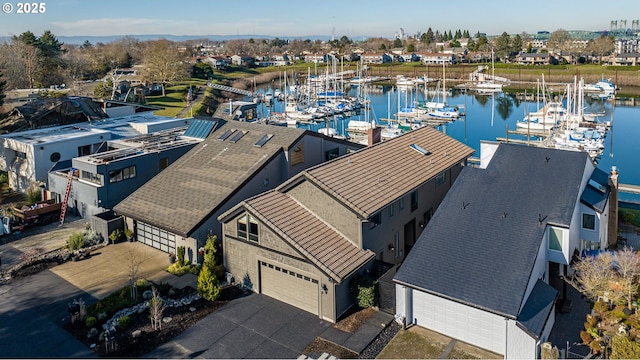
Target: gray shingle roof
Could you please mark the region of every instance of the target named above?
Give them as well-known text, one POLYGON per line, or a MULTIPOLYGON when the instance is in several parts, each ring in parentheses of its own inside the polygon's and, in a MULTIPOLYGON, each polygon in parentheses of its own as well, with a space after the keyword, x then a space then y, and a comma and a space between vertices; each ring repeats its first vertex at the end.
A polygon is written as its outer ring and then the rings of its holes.
POLYGON ((545 325, 556 299, 558 292, 551 286, 538 279, 531 293, 517 319, 522 324, 534 335, 539 338, 541 335, 545 325))
POLYGON ((438 174, 464 160, 473 154, 475 150, 431 127, 424 127, 382 143, 371 146, 307 170, 302 175, 345 203, 364 218, 368 217, 403 195, 413 190, 438 174), (411 148, 412 143, 428 151, 430 155, 424 155, 411 148))
POLYGON ((182 236, 189 236, 199 225, 213 214, 233 194, 277 154, 296 143, 307 132, 302 129, 289 128, 234 121, 230 121, 220 127, 211 135, 113 208, 116 212, 144 222, 149 223, 182 236), (229 129, 249 131, 235 143, 230 141, 231 137, 221 142, 218 137, 229 129), (261 148, 253 145, 266 134, 274 134, 261 148))
POLYGON ((568 228, 579 195, 581 180, 589 157, 586 153, 531 147, 509 144, 500 144, 486 169, 464 168, 396 275, 395 280, 400 283, 492 312, 515 318, 524 300, 526 289, 547 223, 568 228))
POLYGON ((236 213, 239 208, 247 209, 278 234, 287 242, 337 283, 341 283, 344 279, 375 257, 373 252, 361 249, 312 213, 287 194, 276 191, 270 191, 247 200, 220 216, 220 220, 229 214, 236 213))

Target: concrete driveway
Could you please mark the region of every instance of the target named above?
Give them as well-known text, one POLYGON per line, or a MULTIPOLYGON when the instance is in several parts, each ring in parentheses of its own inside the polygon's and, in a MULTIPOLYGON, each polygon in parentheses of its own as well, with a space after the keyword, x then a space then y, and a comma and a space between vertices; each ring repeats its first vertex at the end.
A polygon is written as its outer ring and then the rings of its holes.
POLYGON ((260 294, 253 294, 232 301, 199 322, 171 341, 167 342, 146 356, 153 358, 283 358, 296 359, 311 341, 331 327, 331 323, 321 320, 317 316, 276 300, 260 294))

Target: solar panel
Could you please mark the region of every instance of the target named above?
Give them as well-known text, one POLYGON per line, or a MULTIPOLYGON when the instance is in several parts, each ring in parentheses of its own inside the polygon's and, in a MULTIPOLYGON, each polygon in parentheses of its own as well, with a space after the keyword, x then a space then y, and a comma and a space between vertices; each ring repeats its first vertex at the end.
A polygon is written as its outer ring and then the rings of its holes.
POLYGON ((216 123, 213 121, 206 120, 196 119, 190 125, 185 132, 184 135, 185 136, 197 138, 204 139, 210 134, 216 123))
POLYGON ((266 134, 257 141, 257 142, 253 145, 257 147, 261 147, 268 141, 274 136, 271 134, 266 134))
POLYGON ((233 136, 229 141, 233 143, 235 143, 241 139, 247 132, 248 131, 239 131, 234 135, 233 136))

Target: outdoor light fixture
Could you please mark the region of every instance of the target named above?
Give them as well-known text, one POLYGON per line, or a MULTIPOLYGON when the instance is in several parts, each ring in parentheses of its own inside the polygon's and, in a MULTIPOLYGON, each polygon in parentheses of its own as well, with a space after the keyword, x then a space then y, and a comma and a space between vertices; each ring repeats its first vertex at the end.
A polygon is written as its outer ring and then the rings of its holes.
POLYGON ((328 292, 328 289, 326 285, 327 284, 322 284, 321 287, 322 292, 325 294, 329 293, 328 292))

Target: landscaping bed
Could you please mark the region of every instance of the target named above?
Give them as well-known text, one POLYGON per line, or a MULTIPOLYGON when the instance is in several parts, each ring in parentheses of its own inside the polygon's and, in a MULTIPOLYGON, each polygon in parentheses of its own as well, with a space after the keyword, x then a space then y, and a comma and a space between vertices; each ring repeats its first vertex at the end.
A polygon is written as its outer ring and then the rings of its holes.
MULTIPOLYGON (((149 317, 150 313, 148 308, 141 311, 137 311, 128 316, 128 323, 126 328, 117 327, 114 338, 115 348, 108 350, 103 335, 94 333, 92 337, 87 337, 91 330, 82 320, 74 323, 66 321, 63 328, 96 352, 99 356, 112 358, 117 357, 141 357, 170 340, 228 302, 244 295, 244 291, 236 286, 230 286, 221 290, 220 298, 213 302, 199 298, 186 305, 166 308, 163 313, 163 321, 160 329, 153 330, 149 317)), ((174 289, 170 297, 174 299, 179 299, 196 293, 193 288, 188 287, 180 290, 174 289)), ((102 325, 110 318, 106 317, 95 324, 91 328, 102 329, 102 325)), ((128 297, 128 290, 123 293, 128 297)))

